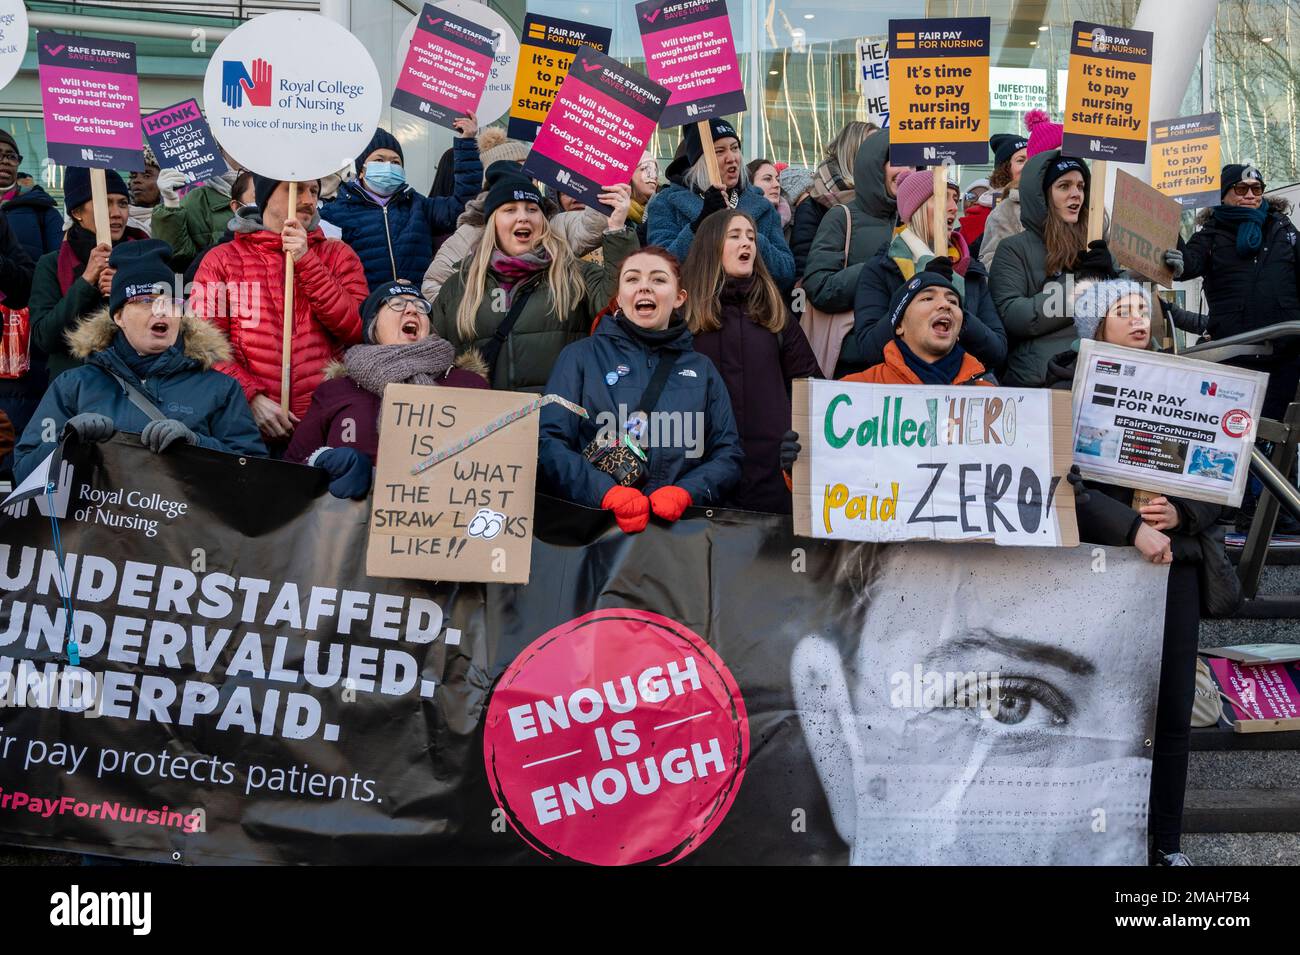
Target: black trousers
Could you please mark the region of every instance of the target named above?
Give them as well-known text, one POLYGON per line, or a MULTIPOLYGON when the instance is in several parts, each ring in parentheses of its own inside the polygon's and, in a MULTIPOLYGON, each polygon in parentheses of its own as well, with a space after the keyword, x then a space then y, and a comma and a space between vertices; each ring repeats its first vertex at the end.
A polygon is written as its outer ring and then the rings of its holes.
POLYGON ((1160 677, 1158 693, 1150 795, 1150 829, 1155 849, 1168 853, 1179 852, 1189 755, 1190 721, 1194 699, 1195 672, 1199 638, 1200 607, 1198 571, 1195 564, 1175 562, 1170 567, 1168 582, 1160 677))

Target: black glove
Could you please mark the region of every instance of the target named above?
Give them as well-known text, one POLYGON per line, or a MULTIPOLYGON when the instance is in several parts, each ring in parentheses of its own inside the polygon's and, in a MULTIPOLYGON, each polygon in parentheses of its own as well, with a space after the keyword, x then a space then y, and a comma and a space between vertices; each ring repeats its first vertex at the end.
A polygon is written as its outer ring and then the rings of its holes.
POLYGON ((711 186, 702 193, 703 202, 701 211, 692 224, 692 232, 697 232, 705 219, 710 215, 728 208, 727 198, 723 191, 715 186, 711 186))
POLYGON ((341 498, 364 499, 369 491, 372 479, 372 465, 370 459, 353 448, 332 448, 321 453, 316 457, 314 465, 326 471, 331 478, 329 490, 333 496, 341 498))
POLYGON ((89 443, 106 441, 112 438, 115 432, 115 425, 112 419, 104 415, 96 413, 80 413, 69 419, 64 428, 64 434, 71 432, 75 433, 80 441, 89 443))
POLYGON ((1090 503, 1090 490, 1082 478, 1078 465, 1072 465, 1067 475, 1067 479, 1074 492, 1076 505, 1084 507, 1090 503))
POLYGON ((168 418, 151 421, 146 425, 140 435, 142 443, 154 453, 162 453, 179 440, 192 445, 197 443, 197 439, 193 431, 178 420, 168 418))
POLYGON ((1078 254, 1071 268, 1077 279, 1087 277, 1091 278, 1112 279, 1117 278, 1119 274, 1105 240, 1098 239, 1090 242, 1087 250, 1078 254))
POLYGON ((783 471, 790 474, 802 449, 799 443, 799 436, 797 432, 791 430, 786 432, 782 437, 780 444, 779 459, 783 471))

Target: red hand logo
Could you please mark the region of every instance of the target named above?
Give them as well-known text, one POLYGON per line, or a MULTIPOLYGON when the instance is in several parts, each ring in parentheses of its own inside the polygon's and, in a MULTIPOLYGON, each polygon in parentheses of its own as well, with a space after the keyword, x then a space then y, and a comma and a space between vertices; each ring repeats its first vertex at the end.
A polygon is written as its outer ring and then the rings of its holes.
POLYGON ((272 66, 262 58, 252 60, 252 81, 250 86, 249 81, 241 79, 240 84, 246 95, 250 104, 256 106, 269 106, 271 101, 272 73, 272 66))

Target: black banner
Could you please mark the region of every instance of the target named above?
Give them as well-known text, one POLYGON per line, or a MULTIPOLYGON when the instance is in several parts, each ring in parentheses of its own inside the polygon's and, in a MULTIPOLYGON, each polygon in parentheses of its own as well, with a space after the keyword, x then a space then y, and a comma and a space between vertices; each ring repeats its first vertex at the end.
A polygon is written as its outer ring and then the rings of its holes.
POLYGON ((0 842, 180 863, 811 863, 1144 862, 1147 774, 1165 572, 1120 551, 917 545, 878 547, 794 538, 788 517, 694 510, 684 520, 626 537, 605 513, 539 500, 532 578, 526 587, 367 579, 363 568, 369 503, 332 499, 320 470, 193 449, 154 457, 129 434, 102 445, 69 447, 51 496, 8 506, 0 536, 0 842), (77 665, 68 662, 64 592, 71 598, 77 665), (50 509, 56 512, 67 587, 62 586, 50 509))

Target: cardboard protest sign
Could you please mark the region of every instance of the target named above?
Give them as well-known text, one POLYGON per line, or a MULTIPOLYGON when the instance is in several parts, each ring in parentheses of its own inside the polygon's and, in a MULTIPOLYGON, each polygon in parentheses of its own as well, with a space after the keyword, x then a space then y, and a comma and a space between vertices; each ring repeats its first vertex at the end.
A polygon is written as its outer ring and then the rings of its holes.
POLYGON ((369 576, 432 580, 525 583, 529 580, 539 418, 529 413, 416 475, 413 470, 430 455, 476 433, 490 423, 535 401, 538 396, 509 392, 394 384, 385 388, 366 564, 369 576))
POLYGON ((497 32, 449 11, 425 4, 419 17, 391 102, 391 106, 451 129, 453 121, 477 110, 489 77, 499 37, 497 32))
POLYGON ((1178 202, 1119 169, 1115 178, 1113 205, 1108 244, 1119 266, 1166 287, 1173 284, 1172 271, 1163 263, 1163 255, 1168 250, 1177 248, 1182 210, 1178 202))
POLYGON ((1206 661, 1218 689, 1227 699, 1225 709, 1236 733, 1300 730, 1300 663, 1295 662, 1248 665, 1229 659, 1212 658, 1206 661))
POLYGON ((527 175, 608 214, 614 210, 595 200, 608 186, 628 182, 653 133, 670 95, 667 90, 590 47, 580 48, 523 168, 527 175))
POLYGON ((743 111, 747 108, 740 71, 725 0, 644 0, 635 6, 649 79, 669 90, 671 95, 659 122, 665 129, 743 111))
POLYGON ((965 18, 889 20, 889 55, 891 60, 889 95, 893 113, 890 146, 890 161, 895 165, 937 165, 945 163, 983 163, 988 162, 990 21, 989 17, 965 18))
POLYGON ((1076 21, 1071 34, 1072 38, 1062 152, 1073 157, 1136 163, 1145 162, 1149 113, 1153 36, 1150 32, 1076 21))
POLYGON ((1149 351, 1138 350, 1088 339, 1081 342, 1073 391, 1074 443, 1073 460, 1085 478, 1238 507, 1248 479, 1249 461, 1267 381, 1265 373, 1149 351))
POLYGON ((1152 147, 1151 184, 1163 194, 1177 200, 1183 209, 1193 209, 1216 205, 1220 203, 1220 141, 1221 119, 1216 113, 1152 122, 1152 147))
POLYGON ((514 94, 507 131, 511 139, 530 140, 535 139, 566 77, 578 48, 585 46, 608 55, 612 29, 529 13, 525 18, 523 39, 515 77, 514 94))
POLYGON ((24 0, 0 0, 0 88, 6 86, 14 77, 20 68, 28 48, 29 28, 26 8, 24 0))
POLYGON ((144 170, 135 43, 39 31, 37 35, 38 71, 41 88, 48 156, 53 163, 97 169, 144 170))
POLYGON ((1078 543, 1072 491, 1065 477, 1070 465, 1068 397, 1061 391, 953 386, 899 386, 798 379, 794 384, 793 426, 807 448, 797 461, 793 477, 795 533, 807 537, 865 541, 990 541, 1002 545, 1069 547, 1078 543))
POLYGON ((871 38, 859 40, 857 46, 859 73, 859 84, 867 120, 875 123, 881 128, 889 128, 889 67, 887 38, 871 38))
POLYGON ((369 141, 377 125, 383 103, 379 75, 367 49, 339 24, 316 14, 274 11, 251 19, 230 33, 213 54, 204 79, 204 109, 218 142, 243 167, 264 176, 290 182, 321 178, 347 166, 369 141))
POLYGON ((143 128, 150 147, 162 168, 172 168, 184 173, 189 182, 203 181, 222 175, 228 168, 196 100, 191 99, 163 109, 143 118, 143 128))

